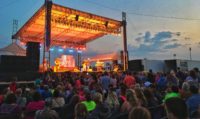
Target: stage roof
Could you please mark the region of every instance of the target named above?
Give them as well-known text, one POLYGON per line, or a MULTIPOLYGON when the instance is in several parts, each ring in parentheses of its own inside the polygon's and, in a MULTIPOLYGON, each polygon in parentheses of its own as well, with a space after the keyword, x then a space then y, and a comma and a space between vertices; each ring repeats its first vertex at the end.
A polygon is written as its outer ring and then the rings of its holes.
MULTIPOLYGON (((86 43, 103 36, 109 34, 113 35, 117 35, 121 34, 121 30, 122 22, 108 18, 81 11, 70 8, 55 4, 52 4, 51 21, 51 46, 54 45, 70 47, 74 47, 85 46, 86 43)), ((38 42, 42 43, 44 40, 45 17, 45 5, 43 5, 23 26, 13 37, 13 38, 17 38, 21 41, 24 42, 38 42)))

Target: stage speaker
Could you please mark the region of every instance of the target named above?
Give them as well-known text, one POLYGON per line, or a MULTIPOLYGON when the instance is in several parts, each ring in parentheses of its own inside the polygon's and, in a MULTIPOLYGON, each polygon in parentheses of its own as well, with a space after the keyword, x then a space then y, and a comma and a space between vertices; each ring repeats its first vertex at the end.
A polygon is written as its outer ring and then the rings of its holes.
POLYGON ((139 71, 143 71, 144 69, 144 65, 142 64, 142 60, 132 60, 128 62, 129 67, 128 67, 130 71, 134 71, 138 72, 139 71))
POLYGON ((30 62, 30 69, 29 67, 30 71, 38 71, 39 69, 39 65, 40 61, 39 63, 40 59, 40 43, 36 42, 28 42, 27 44, 27 48, 26 53, 27 57, 30 62))
POLYGON ((176 60, 165 60, 165 70, 166 72, 170 72, 172 70, 176 71, 177 67, 177 65, 176 60))
POLYGON ((11 56, 4 55, 0 56, 0 72, 24 72, 29 71, 30 67, 31 69, 30 65, 30 62, 28 58, 24 56, 11 56))

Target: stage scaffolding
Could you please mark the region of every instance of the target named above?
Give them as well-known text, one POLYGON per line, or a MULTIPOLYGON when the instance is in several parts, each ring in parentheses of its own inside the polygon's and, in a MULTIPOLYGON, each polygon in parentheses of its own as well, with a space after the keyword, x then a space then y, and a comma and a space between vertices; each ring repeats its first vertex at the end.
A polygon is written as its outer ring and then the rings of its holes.
POLYGON ((49 48, 53 46, 62 46, 66 48, 70 48, 81 49, 86 48, 86 43, 92 41, 105 35, 123 35, 123 39, 124 47, 124 70, 128 69, 128 53, 127 49, 126 26, 126 17, 123 12, 122 22, 120 21, 101 16, 78 10, 52 3, 52 0, 45 0, 45 4, 41 6, 41 8, 23 25, 13 37, 19 39, 20 41, 25 43, 30 42, 36 42, 43 43, 44 51, 43 62, 46 56, 50 62, 50 57, 49 48), (123 28, 123 34, 122 33, 121 28, 123 28))

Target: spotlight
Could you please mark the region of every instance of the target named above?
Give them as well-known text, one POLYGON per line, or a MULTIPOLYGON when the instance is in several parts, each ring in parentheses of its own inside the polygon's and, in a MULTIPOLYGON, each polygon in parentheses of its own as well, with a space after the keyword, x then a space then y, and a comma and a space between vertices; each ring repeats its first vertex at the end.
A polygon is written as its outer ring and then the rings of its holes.
POLYGON ((69 49, 69 52, 71 53, 75 52, 71 49, 69 49))
POLYGON ((65 50, 60 48, 58 50, 59 52, 63 52, 65 50))
POLYGON ((25 43, 24 42, 20 42, 20 45, 25 46, 25 43))
POLYGON ((66 49, 66 46, 65 45, 61 48, 66 49))
POLYGON ((50 51, 54 51, 54 48, 50 48, 50 51))
POLYGON ((81 49, 86 50, 86 48, 84 47, 81 49))
POLYGON ((80 50, 76 51, 79 53, 82 53, 82 51, 80 50))

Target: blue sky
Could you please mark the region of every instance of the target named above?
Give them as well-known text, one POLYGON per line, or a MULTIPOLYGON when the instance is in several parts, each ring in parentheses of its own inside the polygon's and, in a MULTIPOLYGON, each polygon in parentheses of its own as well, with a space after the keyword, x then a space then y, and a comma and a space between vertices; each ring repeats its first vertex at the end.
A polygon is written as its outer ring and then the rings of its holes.
MULTIPOLYGON (((193 48, 192 49, 192 58, 199 61, 200 57, 199 49, 200 51, 200 13, 199 15, 200 7, 200 0, 53 0, 53 2, 59 4, 81 10, 112 18, 119 20, 121 20, 121 12, 123 11, 127 12, 128 47, 130 59, 144 58, 153 59, 168 59, 173 58, 173 54, 176 54, 177 58, 184 59, 189 59, 189 47, 193 48), (162 17, 168 17, 166 18, 160 18, 162 17)), ((12 24, 12 20, 15 19, 19 20, 19 28, 29 19, 44 2, 44 0, 1 0, 0 9, 0 48, 5 46, 11 43, 12 24)), ((86 56, 91 56, 97 54, 116 52, 122 50, 122 37, 110 36, 106 36, 87 44, 87 50, 82 53, 86 56)), ((53 52, 55 56, 59 56, 61 54, 53 52)))

